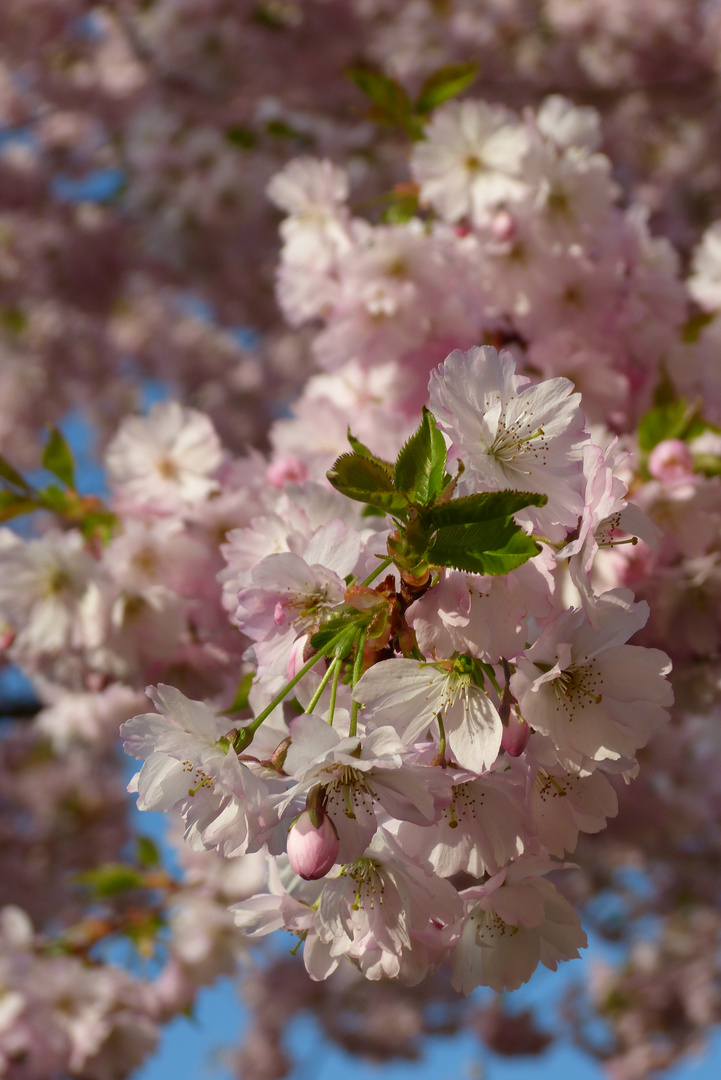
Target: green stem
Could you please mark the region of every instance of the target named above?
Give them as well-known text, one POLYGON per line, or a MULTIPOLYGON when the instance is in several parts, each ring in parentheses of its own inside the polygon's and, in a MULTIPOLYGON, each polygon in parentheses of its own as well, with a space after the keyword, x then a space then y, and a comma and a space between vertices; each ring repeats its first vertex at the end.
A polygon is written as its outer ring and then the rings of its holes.
POLYGON ((324 674, 318 687, 304 711, 307 713, 312 713, 330 679, 340 664, 340 659, 335 657, 324 674))
POLYGON ((439 755, 445 762, 446 748, 446 734, 441 713, 439 712, 437 716, 437 720, 439 727, 440 734, 439 743, 439 755))
POLYGON ((343 634, 337 634, 324 648, 309 659, 296 675, 275 697, 271 702, 255 719, 251 724, 239 730, 235 738, 233 745, 234 750, 239 753, 251 743, 256 731, 298 682, 311 670, 313 666, 326 656, 333 648, 343 634))
POLYGON ((328 723, 332 726, 333 722, 337 693, 341 671, 341 662, 339 658, 335 668, 333 682, 331 688, 330 700, 329 704, 328 723))
MULTIPOLYGON (((365 640, 366 642, 367 629, 363 627, 356 644, 356 654, 354 662, 352 681, 352 687, 354 690, 360 678, 363 665, 365 640)), ((359 707, 359 703, 354 699, 352 704, 349 733, 349 737, 354 737, 357 732, 357 726, 359 707)))
POLYGON ((374 571, 370 574, 360 583, 361 587, 367 586, 385 569, 392 563, 393 559, 389 556, 384 559, 374 571))

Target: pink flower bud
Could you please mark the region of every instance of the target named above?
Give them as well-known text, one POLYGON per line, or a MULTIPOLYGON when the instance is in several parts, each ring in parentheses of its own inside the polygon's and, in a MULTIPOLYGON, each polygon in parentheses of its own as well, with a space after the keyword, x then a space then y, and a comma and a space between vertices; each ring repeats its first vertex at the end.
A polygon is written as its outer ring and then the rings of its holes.
POLYGON ((516 232, 516 222, 513 216, 505 209, 500 209, 494 216, 491 222, 491 231, 494 237, 500 241, 507 241, 512 240, 516 232))
POLYGON ((528 724, 518 716, 515 710, 511 710, 508 718, 508 722, 504 725, 501 743, 502 749, 511 756, 516 757, 520 756, 525 749, 529 739, 531 730, 528 724))
POLYGON ((649 472, 656 479, 666 484, 689 480, 693 474, 693 457, 688 445, 679 439, 669 439, 661 442, 654 447, 649 456, 648 463, 649 472))
POLYGON ((304 879, 313 880, 324 877, 336 861, 339 845, 337 833, 330 818, 323 812, 318 826, 313 825, 311 814, 307 809, 301 814, 289 833, 287 847, 287 852, 292 869, 304 879))

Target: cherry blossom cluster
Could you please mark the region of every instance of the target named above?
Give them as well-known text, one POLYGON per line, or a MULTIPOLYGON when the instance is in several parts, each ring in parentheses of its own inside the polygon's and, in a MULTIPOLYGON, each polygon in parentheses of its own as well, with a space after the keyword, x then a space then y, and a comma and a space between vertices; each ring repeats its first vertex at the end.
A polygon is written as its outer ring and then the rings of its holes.
POLYGON ((611 775, 633 776, 636 752, 666 720, 672 699, 666 654, 626 643, 648 618, 648 607, 621 588, 595 595, 586 587, 574 608, 564 602, 563 576, 585 582, 596 549, 625 534, 653 536, 653 527, 627 505, 625 485, 616 481, 602 451, 591 444, 577 393, 566 378, 533 383, 517 373, 513 356, 485 347, 453 352, 432 374, 422 423, 390 465, 355 438, 328 474, 337 494, 310 483, 287 487, 285 504, 229 535, 224 587, 237 629, 252 643, 251 719, 237 723, 166 684, 149 691, 156 709, 122 725, 126 751, 146 762, 133 781, 141 809, 181 810, 189 844, 232 858, 265 848, 269 852, 268 892, 235 906, 237 924, 252 937, 283 927, 301 937, 306 968, 314 979, 326 978, 346 956, 369 978, 398 977, 412 984, 448 958, 456 988, 467 993, 479 984, 512 990, 528 979, 539 962, 554 968, 586 943, 575 912, 547 877, 576 846, 579 831, 598 832, 617 810, 611 775))

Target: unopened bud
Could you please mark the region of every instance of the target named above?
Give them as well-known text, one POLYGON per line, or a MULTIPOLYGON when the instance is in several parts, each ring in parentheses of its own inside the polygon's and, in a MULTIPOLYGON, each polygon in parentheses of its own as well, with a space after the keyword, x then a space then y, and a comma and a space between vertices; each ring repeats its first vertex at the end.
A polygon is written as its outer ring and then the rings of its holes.
POLYGON ((692 454, 686 443, 678 439, 667 439, 657 444, 649 454, 648 467, 650 474, 656 479, 666 484, 671 484, 689 480, 693 475, 694 463, 692 454))
POLYGON ((506 241, 510 240, 514 237, 516 230, 516 222, 513 216, 505 209, 500 209, 494 216, 491 222, 491 231, 494 237, 500 241, 506 241))
POLYGON ((530 736, 531 730, 529 725, 512 709, 509 714, 508 721, 504 724, 501 743, 502 749, 511 756, 518 757, 524 752, 530 736))
POLYGON ((313 825, 311 812, 306 810, 299 817, 289 832, 287 847, 287 852, 291 868, 304 879, 313 880, 323 877, 335 863, 339 847, 338 835, 330 818, 323 812, 318 825, 313 825))

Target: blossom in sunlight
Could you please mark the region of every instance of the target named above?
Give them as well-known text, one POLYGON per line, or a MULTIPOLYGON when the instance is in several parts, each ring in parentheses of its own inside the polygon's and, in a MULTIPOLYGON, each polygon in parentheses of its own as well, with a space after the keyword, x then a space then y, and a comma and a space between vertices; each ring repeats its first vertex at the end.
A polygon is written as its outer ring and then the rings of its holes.
POLYGON ((181 406, 177 401, 155 404, 147 416, 126 418, 106 451, 106 466, 115 496, 125 505, 141 507, 148 512, 161 514, 177 512, 203 501, 219 489, 217 473, 223 459, 220 440, 209 418, 201 412, 181 406))
POLYGON ((429 388, 431 407, 439 425, 452 441, 453 450, 466 466, 480 490, 512 489, 545 493, 549 498, 545 512, 567 524, 574 522, 583 505, 578 487, 581 477, 583 445, 588 437, 580 405, 581 397, 566 378, 553 378, 536 385, 517 373, 513 355, 485 346, 464 353, 456 349, 432 374, 429 388))
POLYGON ((426 130, 426 139, 416 145, 411 162, 414 177, 420 183, 422 199, 432 205, 446 220, 456 221, 466 215, 479 222, 493 209, 526 193, 522 165, 529 146, 528 133, 511 112, 502 106, 478 101, 452 102, 436 111, 426 130))

